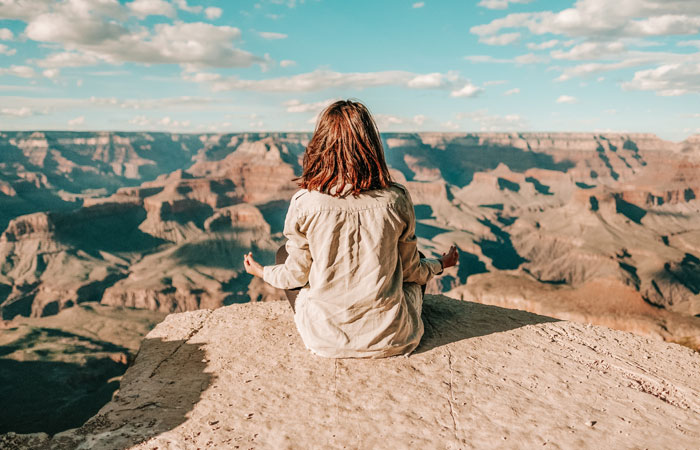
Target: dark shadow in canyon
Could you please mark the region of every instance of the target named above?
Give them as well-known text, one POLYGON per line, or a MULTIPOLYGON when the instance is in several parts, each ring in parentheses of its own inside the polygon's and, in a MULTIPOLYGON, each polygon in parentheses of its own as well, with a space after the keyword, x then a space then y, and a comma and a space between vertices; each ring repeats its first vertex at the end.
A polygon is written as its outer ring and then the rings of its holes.
POLYGON ((475 242, 480 246, 483 255, 491 259, 494 267, 500 270, 508 270, 517 269, 523 263, 528 261, 519 255, 513 246, 510 236, 510 234, 495 225, 487 219, 482 219, 478 221, 488 227, 496 238, 495 240, 483 239, 475 242))
POLYGON ((125 206, 127 207, 117 207, 115 211, 107 213, 96 208, 86 208, 74 213, 53 215, 56 230, 55 232, 57 239, 89 253, 96 253, 100 250, 111 252, 146 252, 166 242, 141 231, 138 227, 146 218, 146 211, 139 207, 125 206))
POLYGON ((286 216, 289 206, 289 201, 285 200, 276 200, 257 206, 266 222, 270 225, 271 231, 271 235, 283 231, 286 216))
POLYGON ((421 237, 428 239, 432 239, 436 236, 443 233, 448 232, 449 230, 422 223, 420 222, 416 222, 416 236, 421 237))
POLYGON ((541 194, 551 196, 555 194, 550 191, 550 186, 545 185, 540 182, 540 181, 533 177, 527 177, 526 176, 525 181, 531 183, 536 191, 537 192, 541 194))
POLYGON ((422 318, 425 325, 425 333, 415 353, 420 353, 461 340, 507 331, 529 325, 541 323, 557 322, 557 319, 514 309, 510 309, 443 297, 427 297, 423 307, 422 318))
POLYGON ((465 252, 458 249, 459 257, 457 276, 461 284, 465 284, 469 276, 481 273, 485 273, 488 272, 486 266, 478 257, 478 256, 471 253, 465 252))
POLYGON ((448 143, 444 150, 422 144, 417 140, 415 146, 399 146, 386 149, 386 157, 388 165, 403 173, 408 181, 412 181, 415 173, 409 168, 404 160, 404 155, 409 155, 417 159, 421 166, 439 169, 443 178, 447 183, 460 187, 466 186, 472 181, 474 173, 493 170, 502 162, 512 171, 521 173, 531 168, 536 168, 564 172, 574 167, 575 163, 569 160, 555 161, 551 155, 518 148, 490 143, 482 145, 477 145, 478 137, 473 136, 475 145, 448 143))
POLYGON ((112 379, 123 374, 126 369, 126 357, 128 349, 114 344, 56 329, 44 328, 34 328, 25 335, 3 347, 0 352, 0 396, 3 400, 3 406, 0 410, 0 433, 12 432, 23 433, 45 432, 51 434, 79 426, 99 411, 102 406, 111 400, 113 392, 118 388, 118 382, 112 379), (34 360, 17 360, 7 357, 16 352, 34 360))
POLYGON ((620 195, 616 194, 614 197, 615 202, 616 212, 622 214, 630 220, 638 224, 641 224, 641 221, 648 212, 644 209, 639 207, 622 199, 620 195))

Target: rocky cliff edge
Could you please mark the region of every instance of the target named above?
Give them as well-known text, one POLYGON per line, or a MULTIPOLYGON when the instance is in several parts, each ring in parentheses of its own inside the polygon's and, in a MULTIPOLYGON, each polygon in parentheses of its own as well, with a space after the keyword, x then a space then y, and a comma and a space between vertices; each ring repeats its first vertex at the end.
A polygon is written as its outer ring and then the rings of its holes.
POLYGON ((561 321, 520 311, 456 300, 441 296, 427 296, 423 314, 427 330, 420 347, 411 356, 376 360, 335 360, 316 357, 305 349, 295 329, 289 305, 282 302, 244 304, 170 315, 148 334, 112 401, 80 428, 49 436, 44 434, 0 436, 1 448, 179 449, 184 448, 530 448, 696 448, 700 438, 700 355, 684 347, 596 326, 561 321))

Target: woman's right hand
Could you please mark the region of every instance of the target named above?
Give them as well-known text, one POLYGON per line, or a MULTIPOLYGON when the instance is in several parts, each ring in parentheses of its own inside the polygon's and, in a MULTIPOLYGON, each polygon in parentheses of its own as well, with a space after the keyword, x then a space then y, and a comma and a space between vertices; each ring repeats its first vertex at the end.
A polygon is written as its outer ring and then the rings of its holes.
POLYGON ((443 253, 439 259, 441 260, 443 265, 443 270, 449 267, 456 266, 458 262, 459 256, 456 245, 452 245, 447 253, 443 253))

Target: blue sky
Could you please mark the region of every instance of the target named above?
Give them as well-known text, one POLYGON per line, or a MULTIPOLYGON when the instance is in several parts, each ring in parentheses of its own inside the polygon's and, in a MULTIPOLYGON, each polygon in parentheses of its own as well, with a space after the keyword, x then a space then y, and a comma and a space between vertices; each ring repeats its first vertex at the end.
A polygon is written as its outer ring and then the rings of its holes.
POLYGON ((426 1, 382 0, 271 0, 243 1, 183 0, 64 0, 3 0, 0 4, 0 130, 66 129, 79 130, 155 130, 185 132, 312 131, 316 114, 334 98, 359 98, 371 108, 382 131, 539 131, 652 132, 676 142, 700 131, 700 3, 696 0, 595 0, 561 1, 527 0, 426 1))

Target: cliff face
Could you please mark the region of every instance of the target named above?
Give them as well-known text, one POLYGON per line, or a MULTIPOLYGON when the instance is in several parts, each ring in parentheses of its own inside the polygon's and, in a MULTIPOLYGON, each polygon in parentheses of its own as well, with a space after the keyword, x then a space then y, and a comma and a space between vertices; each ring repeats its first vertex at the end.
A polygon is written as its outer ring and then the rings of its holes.
POLYGON ((45 434, 0 436, 2 448, 89 448, 93 449, 220 448, 536 448, 695 448, 700 437, 700 356, 687 348, 600 327, 577 324, 515 310, 460 301, 440 296, 427 296, 424 308, 425 335, 418 350, 410 356, 376 360, 335 360, 316 357, 305 349, 295 329, 287 302, 242 305, 170 315, 146 336, 135 362, 127 371, 114 398, 81 427, 49 437, 45 434))
MULTIPOLYGON (((386 156, 394 178, 408 187, 415 202, 419 245, 427 255, 437 255, 456 242, 461 253, 461 265, 432 281, 428 290, 480 302, 519 307, 555 316, 611 326, 700 347, 700 145, 697 137, 675 144, 647 134, 540 133, 394 133, 384 135, 386 156)), ((283 240, 281 233, 288 202, 296 187, 291 178, 300 173, 302 155, 310 134, 289 133, 190 135, 135 133, 3 133, 0 139, 0 214, 7 214, 7 226, 0 239, 0 312, 5 320, 19 315, 47 316, 85 300, 169 312, 216 307, 240 302, 281 298, 281 293, 248 276, 242 269, 242 254, 252 250, 267 265, 283 240)))

